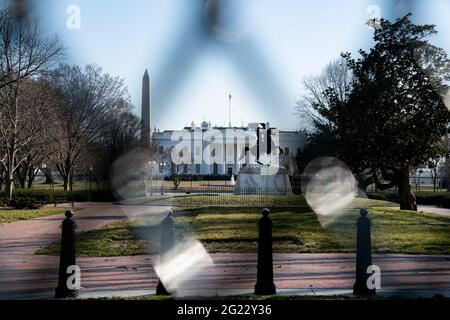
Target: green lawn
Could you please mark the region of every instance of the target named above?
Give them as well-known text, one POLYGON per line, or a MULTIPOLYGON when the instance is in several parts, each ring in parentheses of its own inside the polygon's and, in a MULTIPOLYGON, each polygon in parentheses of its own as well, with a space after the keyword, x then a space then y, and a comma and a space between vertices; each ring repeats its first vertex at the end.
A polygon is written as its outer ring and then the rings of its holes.
MULTIPOLYGON (((92 183, 88 180, 79 180, 81 181, 76 181, 73 186, 73 191, 88 191, 92 189, 93 190, 102 190, 108 187, 108 182, 106 181, 96 181, 92 181, 92 183)), ((53 186, 49 184, 37 183, 32 184, 32 189, 45 190, 51 190, 53 187, 53 190, 63 190, 63 183, 57 183, 53 184, 53 186)))
POLYGON ((0 209, 0 223, 7 223, 16 221, 21 220, 26 220, 46 216, 52 215, 63 214, 66 210, 59 208, 61 209, 45 208, 46 207, 39 209, 19 209, 21 210, 15 209, 0 209))
MULTIPOLYGON (((368 210, 373 224, 372 235, 373 252, 378 253, 439 254, 450 254, 450 218, 428 214, 405 211, 400 211, 396 209, 374 207, 368 210)), ((283 209, 272 210, 273 230, 273 247, 275 252, 290 252, 307 253, 330 252, 354 252, 355 245, 357 212, 353 211, 341 217, 334 223, 325 228, 320 224, 315 214, 310 211, 283 209)), ((259 213, 250 212, 246 209, 236 209, 232 210, 223 208, 211 210, 204 208, 190 210, 191 215, 187 216, 182 215, 177 218, 178 222, 190 226, 194 232, 195 236, 204 243, 207 250, 211 252, 256 252, 257 232, 256 222, 260 217, 259 213)))
MULTIPOLYGON (((372 244, 374 253, 437 254, 450 254, 450 218, 431 214, 405 211, 380 206, 369 208, 369 216, 372 221, 372 244)), ((199 239, 209 252, 257 252, 257 222, 261 216, 257 208, 216 208, 206 207, 175 210, 175 215, 178 241, 182 241, 184 237, 193 237, 199 239)), ((287 209, 280 208, 272 210, 271 216, 273 220, 273 247, 275 252, 298 253, 354 252, 355 246, 357 210, 353 210, 342 216, 334 223, 324 228, 313 212, 305 208, 287 209)), ((114 256, 144 254, 148 252, 157 252, 159 233, 158 227, 145 221, 145 219, 135 223, 127 221, 110 225, 105 229, 83 233, 78 236, 77 251, 79 255, 98 256, 114 256)), ((56 243, 38 252, 42 254, 58 254, 59 244, 56 243)), ((370 201, 364 200, 366 206, 370 205, 384 204, 384 202, 370 201)))
MULTIPOLYGON (((189 208, 218 207, 246 207, 250 208, 263 207, 267 207, 271 208, 275 207, 304 208, 309 208, 303 195, 236 195, 228 193, 222 194, 207 193, 201 194, 187 195, 183 194, 175 195, 155 195, 145 198, 133 199, 131 202, 138 205, 147 205, 164 206, 169 205, 174 207, 189 208)), ((376 206, 398 206, 398 204, 386 201, 372 200, 370 199, 358 198, 353 201, 353 207, 358 207, 365 206, 369 207, 376 206)))
POLYGON ((236 195, 228 193, 222 194, 206 193, 208 194, 183 195, 183 194, 174 196, 166 195, 155 195, 139 201, 143 204, 160 205, 170 205, 178 207, 191 207, 195 208, 200 207, 215 207, 219 206, 232 207, 239 207, 243 206, 248 207, 259 207, 263 206, 272 207, 277 207, 281 206, 288 207, 306 207, 307 205, 303 196, 291 195, 283 196, 285 195, 236 195))
MULTIPOLYGON (((101 229, 79 233, 77 237, 76 248, 77 255, 84 256, 104 257, 107 256, 129 256, 143 254, 146 252, 147 242, 143 240, 139 240, 133 231, 132 225, 126 220, 110 224, 101 229)), ((40 249, 35 254, 46 255, 59 255, 60 246, 60 242, 55 242, 48 246, 40 249)))

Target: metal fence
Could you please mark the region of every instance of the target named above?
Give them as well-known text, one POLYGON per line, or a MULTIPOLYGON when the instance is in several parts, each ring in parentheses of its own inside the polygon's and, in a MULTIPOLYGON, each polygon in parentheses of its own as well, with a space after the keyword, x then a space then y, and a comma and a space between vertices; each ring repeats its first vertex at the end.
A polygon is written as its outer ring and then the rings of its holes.
POLYGON ((223 206, 232 207, 287 207, 304 208, 308 207, 303 195, 295 194, 291 188, 258 188, 248 187, 235 189, 234 186, 204 186, 171 188, 154 186, 146 188, 145 192, 141 192, 139 199, 141 204, 152 205, 185 207, 195 207, 202 206, 219 207, 223 206))
MULTIPOLYGON (((410 184, 414 192, 445 192, 450 191, 450 178, 445 176, 438 176, 434 177, 428 176, 410 176, 410 184)), ((368 187, 368 192, 375 193, 379 191, 374 184, 368 187)), ((383 190, 383 192, 398 192, 397 186, 392 188, 387 190, 383 190)))

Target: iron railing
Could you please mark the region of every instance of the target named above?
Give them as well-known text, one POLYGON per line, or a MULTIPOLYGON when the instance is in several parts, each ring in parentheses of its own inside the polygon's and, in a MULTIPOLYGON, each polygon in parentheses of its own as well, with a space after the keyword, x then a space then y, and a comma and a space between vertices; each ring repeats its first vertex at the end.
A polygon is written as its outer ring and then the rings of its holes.
POLYGON ((137 200, 140 204, 153 205, 170 206, 183 207, 194 207, 203 206, 218 207, 222 206, 239 207, 307 207, 307 204, 303 196, 293 192, 291 188, 257 188, 253 187, 237 188, 230 186, 198 186, 191 188, 186 187, 174 188, 163 187, 157 187, 147 188, 143 194, 141 191, 137 200))

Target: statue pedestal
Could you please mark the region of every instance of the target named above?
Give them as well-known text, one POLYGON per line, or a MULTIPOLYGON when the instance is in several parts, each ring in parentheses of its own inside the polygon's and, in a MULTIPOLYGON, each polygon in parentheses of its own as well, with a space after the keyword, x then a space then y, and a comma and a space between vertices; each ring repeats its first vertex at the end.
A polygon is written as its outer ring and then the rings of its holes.
POLYGON ((249 167, 244 167, 240 170, 234 190, 234 195, 292 195, 292 189, 287 171, 282 168, 270 166, 247 166, 249 167))

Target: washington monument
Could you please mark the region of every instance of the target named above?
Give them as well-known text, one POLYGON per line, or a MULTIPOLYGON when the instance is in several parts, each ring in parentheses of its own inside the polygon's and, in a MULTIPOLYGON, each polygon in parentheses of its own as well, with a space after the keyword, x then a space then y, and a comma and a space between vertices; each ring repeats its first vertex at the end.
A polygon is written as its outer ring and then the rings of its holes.
POLYGON ((151 133, 151 111, 150 88, 150 81, 147 69, 143 76, 142 85, 142 98, 141 121, 141 142, 145 145, 150 145, 151 133))

